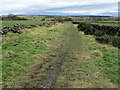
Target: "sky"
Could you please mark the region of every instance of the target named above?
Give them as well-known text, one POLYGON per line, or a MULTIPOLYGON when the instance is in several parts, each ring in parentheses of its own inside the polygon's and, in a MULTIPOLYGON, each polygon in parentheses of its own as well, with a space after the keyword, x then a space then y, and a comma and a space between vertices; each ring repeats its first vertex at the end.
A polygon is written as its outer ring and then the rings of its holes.
POLYGON ((0 15, 16 14, 16 15, 20 14, 21 15, 93 15, 110 16, 118 16, 118 4, 119 0, 0 0, 0 9, 1 7, 0 15))

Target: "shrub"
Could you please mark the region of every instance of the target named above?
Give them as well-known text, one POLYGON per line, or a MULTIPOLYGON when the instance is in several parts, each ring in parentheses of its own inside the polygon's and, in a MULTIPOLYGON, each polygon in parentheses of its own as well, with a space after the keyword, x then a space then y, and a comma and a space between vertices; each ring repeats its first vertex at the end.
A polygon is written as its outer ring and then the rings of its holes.
POLYGON ((111 44, 114 46, 119 48, 120 41, 120 37, 116 36, 104 35, 105 36, 100 36, 96 37, 96 40, 100 42, 100 43, 104 43, 111 44))
POLYGON ((96 36, 96 40, 101 43, 104 43, 111 44, 116 47, 120 48, 119 46, 120 42, 120 38, 119 35, 120 30, 119 27, 114 27, 104 26, 100 26, 95 24, 91 24, 80 22, 79 21, 78 30, 79 31, 85 31, 83 32, 87 35, 90 34, 91 35, 95 35, 96 36))
POLYGON ((78 27, 79 29, 79 31, 85 31, 91 29, 91 24, 83 23, 79 23, 78 27))
POLYGON ((105 33, 99 30, 95 30, 94 35, 98 36, 102 36, 106 34, 105 33))
POLYGON ((94 29, 90 29, 83 32, 87 35, 89 34, 92 35, 96 32, 95 31, 94 29))
POLYGON ((45 18, 42 18, 41 21, 45 21, 45 18))

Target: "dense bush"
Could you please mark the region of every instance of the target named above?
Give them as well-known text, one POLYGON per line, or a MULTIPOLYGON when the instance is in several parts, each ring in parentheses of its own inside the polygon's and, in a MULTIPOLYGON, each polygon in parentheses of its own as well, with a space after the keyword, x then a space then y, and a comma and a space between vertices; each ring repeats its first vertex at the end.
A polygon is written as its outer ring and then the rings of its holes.
POLYGON ((103 26, 105 25, 101 26, 96 24, 92 24, 93 25, 91 26, 97 30, 99 30, 109 35, 113 35, 114 36, 118 35, 118 32, 120 32, 120 28, 119 27, 107 26, 103 26))
POLYGON ((78 29, 78 31, 85 31, 83 32, 87 35, 95 35, 96 36, 96 40, 100 42, 100 43, 104 43, 111 44, 116 47, 119 47, 120 43, 120 36, 119 38, 120 32, 120 28, 118 27, 105 26, 101 26, 94 24, 96 25, 92 24, 91 24, 79 22, 78 29))
POLYGON ((105 32, 103 32, 99 30, 95 30, 94 35, 99 36, 101 36, 105 35, 105 32))
POLYGON ((72 18, 65 18, 64 21, 72 21, 72 18))
POLYGON ((41 21, 45 21, 45 18, 42 18, 41 21))
POLYGON ((82 31, 90 30, 92 28, 90 24, 84 23, 79 23, 78 27, 79 29, 77 30, 82 31))
POLYGON ((63 22, 68 21, 72 21, 72 18, 64 17, 66 18, 58 17, 51 20, 54 21, 63 22))
POLYGON ((116 36, 103 35, 105 36, 96 37, 96 40, 100 42, 101 43, 105 43, 112 44, 114 46, 119 47, 120 41, 120 37, 116 36))
MULTIPOLYGON (((91 24, 80 22, 79 21, 78 30, 79 31, 84 31, 88 32, 86 31, 87 29, 89 33, 90 30, 88 29, 94 29, 95 31, 98 30, 101 32, 103 32, 103 34, 106 33, 104 34, 115 36, 117 35, 120 36, 120 28, 119 27, 107 26, 102 26, 95 24, 91 24)), ((99 31, 95 32, 95 33, 99 33, 97 32, 99 31)), ((77 23, 78 23, 78 22, 77 21, 77 23)), ((93 33, 93 30, 92 31, 93 33)))
POLYGON ((62 18, 55 18, 50 21, 54 21, 63 22, 65 20, 62 18))
POLYGON ((89 30, 85 30, 84 32, 86 35, 90 35, 88 34, 92 35, 96 32, 95 31, 94 29, 87 29, 89 30))

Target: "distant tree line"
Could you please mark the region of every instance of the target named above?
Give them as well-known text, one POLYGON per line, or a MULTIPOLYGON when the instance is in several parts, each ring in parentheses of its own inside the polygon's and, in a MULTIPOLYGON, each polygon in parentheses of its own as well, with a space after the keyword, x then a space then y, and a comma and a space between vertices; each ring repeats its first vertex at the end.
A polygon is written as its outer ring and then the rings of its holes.
POLYGON ((26 18, 18 17, 17 15, 9 14, 8 16, 4 16, 0 19, 3 20, 28 20, 26 18))
POLYGON ((68 21, 73 21, 72 18, 66 17, 67 18, 63 18, 57 17, 59 18, 55 18, 50 21, 54 21, 63 22, 68 21))

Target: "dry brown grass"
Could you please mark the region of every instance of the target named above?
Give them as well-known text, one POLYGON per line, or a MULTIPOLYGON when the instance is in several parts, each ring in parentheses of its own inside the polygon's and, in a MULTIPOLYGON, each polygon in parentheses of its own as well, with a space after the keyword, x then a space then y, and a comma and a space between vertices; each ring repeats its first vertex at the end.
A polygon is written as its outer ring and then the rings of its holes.
POLYGON ((15 53, 12 51, 7 51, 2 57, 4 58, 8 58, 14 55, 15 53))

